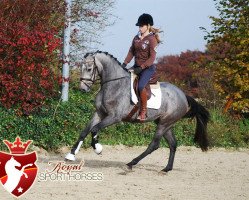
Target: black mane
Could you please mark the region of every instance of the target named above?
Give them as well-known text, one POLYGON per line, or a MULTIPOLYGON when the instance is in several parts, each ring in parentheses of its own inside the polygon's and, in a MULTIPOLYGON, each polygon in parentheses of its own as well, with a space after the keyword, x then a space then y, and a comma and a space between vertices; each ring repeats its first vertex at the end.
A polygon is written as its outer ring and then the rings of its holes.
POLYGON ((113 59, 120 65, 121 65, 121 62, 117 61, 119 60, 111 54, 107 52, 101 51, 97 50, 99 51, 94 52, 90 52, 85 55, 84 58, 88 57, 89 55, 93 55, 97 53, 102 53, 109 56, 113 59))

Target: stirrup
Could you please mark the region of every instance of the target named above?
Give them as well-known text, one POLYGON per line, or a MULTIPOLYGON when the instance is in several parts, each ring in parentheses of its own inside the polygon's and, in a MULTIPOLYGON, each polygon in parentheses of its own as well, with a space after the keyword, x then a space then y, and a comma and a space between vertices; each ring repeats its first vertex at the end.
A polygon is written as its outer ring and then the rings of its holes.
POLYGON ((147 113, 144 114, 142 113, 141 112, 137 118, 137 120, 139 120, 141 122, 146 121, 147 117, 147 113), (142 115, 144 115, 143 119, 142 116, 142 115))

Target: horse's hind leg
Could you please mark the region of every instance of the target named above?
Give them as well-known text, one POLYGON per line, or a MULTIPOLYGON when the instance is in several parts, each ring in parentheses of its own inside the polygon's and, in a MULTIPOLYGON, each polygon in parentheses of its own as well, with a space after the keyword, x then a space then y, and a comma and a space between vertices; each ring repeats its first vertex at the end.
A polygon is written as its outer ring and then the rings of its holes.
POLYGON ((147 155, 151 153, 155 150, 159 148, 160 142, 161 139, 164 132, 164 129, 165 127, 161 125, 158 125, 156 134, 154 136, 152 141, 149 145, 147 149, 140 155, 127 164, 128 168, 131 169, 132 169, 133 165, 135 165, 141 160, 147 156, 147 155))
POLYGON ((174 159, 177 146, 177 143, 173 132, 171 128, 170 130, 166 131, 163 135, 163 136, 166 140, 169 146, 170 150, 170 154, 167 166, 161 171, 163 171, 167 172, 171 170, 172 170, 173 166, 174 159))

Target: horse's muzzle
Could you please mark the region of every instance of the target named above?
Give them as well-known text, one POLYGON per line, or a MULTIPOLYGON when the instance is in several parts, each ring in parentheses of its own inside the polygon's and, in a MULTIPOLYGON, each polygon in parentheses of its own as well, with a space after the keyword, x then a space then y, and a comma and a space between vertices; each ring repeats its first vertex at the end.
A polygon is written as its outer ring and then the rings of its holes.
POLYGON ((86 84, 83 80, 82 82, 81 80, 80 85, 79 87, 82 92, 90 92, 91 88, 90 90, 91 85, 87 83, 86 84))

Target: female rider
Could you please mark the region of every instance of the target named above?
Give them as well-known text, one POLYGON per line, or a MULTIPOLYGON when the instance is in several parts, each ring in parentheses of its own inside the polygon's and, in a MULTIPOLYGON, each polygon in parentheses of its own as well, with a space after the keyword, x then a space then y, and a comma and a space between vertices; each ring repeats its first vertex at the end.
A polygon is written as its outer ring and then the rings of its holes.
POLYGON ((137 119, 140 121, 146 120, 147 114, 147 96, 145 87, 149 81, 152 76, 156 71, 156 67, 154 63, 156 56, 156 49, 160 41, 158 33, 159 33, 159 29, 153 28, 153 19, 151 15, 143 13, 138 19, 136 26, 139 26, 139 33, 135 36, 133 40, 127 56, 124 61, 123 66, 124 68, 131 61, 134 56, 135 58, 135 63, 133 67, 134 69, 134 73, 138 75, 139 79, 138 83, 138 87, 140 106, 140 110, 139 115, 137 119))

